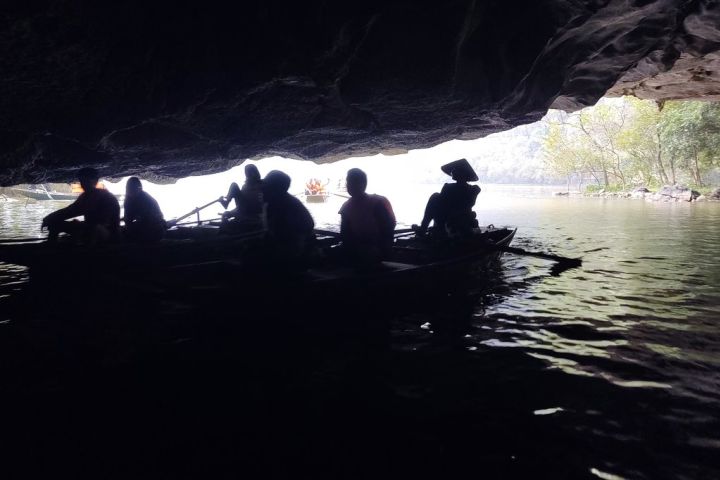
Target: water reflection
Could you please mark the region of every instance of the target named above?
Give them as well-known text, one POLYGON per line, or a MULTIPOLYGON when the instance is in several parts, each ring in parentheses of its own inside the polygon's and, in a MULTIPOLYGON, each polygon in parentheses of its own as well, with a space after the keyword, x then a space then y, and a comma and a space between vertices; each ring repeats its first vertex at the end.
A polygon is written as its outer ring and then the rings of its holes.
MULTIPOLYGON (((397 454, 442 444, 457 466, 480 455, 500 473, 538 475, 576 478, 591 475, 602 478, 711 478, 720 475, 712 459, 720 447, 720 325, 720 267, 716 257, 720 227, 720 205, 653 204, 640 201, 553 198, 535 193, 527 196, 479 198, 477 211, 481 223, 518 225, 517 247, 583 258, 583 268, 551 276, 552 263, 540 259, 506 255, 496 271, 455 297, 426 309, 413 308, 389 321, 390 335, 377 342, 371 353, 349 340, 297 379, 298 385, 311 376, 309 385, 338 386, 346 376, 378 394, 392 397, 382 419, 395 418, 394 440, 409 446, 397 454), (450 439, 447 432, 454 420, 453 432, 467 430, 466 435, 450 439)), ((185 351, 198 341, 198 326, 180 322, 185 306, 179 304, 158 310, 152 336, 142 334, 143 343, 159 337, 167 348, 185 351)), ((41 218, 59 205, 38 202, 0 207, 3 236, 36 236, 41 218)), ((434 185, 400 196, 388 195, 402 224, 416 223, 419 209, 434 185)), ((28 277, 25 269, 0 265, 0 307, 13 299, 28 277)), ((324 204, 308 204, 319 226, 335 225, 341 198, 324 204)), ((312 354, 308 345, 292 345, 298 358, 312 354)), ((338 312, 325 312, 318 306, 325 321, 341 318, 338 312)), ((138 335, 126 338, 125 347, 136 349, 138 335)), ((249 334, 238 327, 225 341, 249 334)), ((108 345, 118 339, 112 333, 103 332, 108 345)), ((11 319, 6 308, 0 322, 11 319)), ((263 348, 278 347, 263 339, 263 348)), ((115 353, 114 360, 132 355, 115 353)), ((273 341, 284 342, 277 331, 273 341)))

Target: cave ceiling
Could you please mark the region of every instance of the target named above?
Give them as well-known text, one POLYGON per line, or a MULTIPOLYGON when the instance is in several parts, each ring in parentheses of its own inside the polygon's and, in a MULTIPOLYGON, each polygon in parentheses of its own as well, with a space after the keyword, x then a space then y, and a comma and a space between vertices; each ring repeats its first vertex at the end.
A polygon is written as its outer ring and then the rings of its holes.
POLYGON ((629 94, 657 100, 701 98, 720 99, 720 1, 656 0, 540 0, 312 1, 268 0, 251 2, 179 1, 12 0, 0 3, 0 184, 71 180, 77 166, 96 166, 106 176, 138 174, 152 179, 222 171, 247 159, 276 155, 322 162, 348 157, 431 146, 452 139, 471 139, 540 119, 549 107, 573 110, 594 104, 601 96, 629 94))

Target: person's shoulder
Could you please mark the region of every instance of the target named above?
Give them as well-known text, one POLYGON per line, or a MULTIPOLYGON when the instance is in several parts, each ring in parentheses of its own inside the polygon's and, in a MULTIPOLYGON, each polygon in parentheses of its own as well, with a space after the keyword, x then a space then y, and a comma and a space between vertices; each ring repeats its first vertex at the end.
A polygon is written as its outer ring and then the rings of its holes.
POLYGON ((387 197, 377 194, 373 194, 369 196, 372 200, 374 204, 379 205, 389 206, 390 202, 387 197))
POLYGON ((95 190, 98 196, 107 198, 111 198, 115 200, 117 200, 116 196, 106 189, 102 188, 98 188, 95 190))
POLYGON ((153 196, 151 195, 147 192, 143 190, 141 193, 142 193, 142 198, 146 201, 157 203, 153 196))
POLYGON ((104 198, 108 203, 114 207, 116 207, 119 209, 120 205, 118 200, 116 196, 107 190, 103 189, 99 191, 101 191, 104 198))
POLYGON ((294 208, 300 209, 307 210, 303 202, 296 197, 288 193, 289 194, 286 194, 285 200, 288 204, 294 208))
POLYGON ((344 202, 343 203, 340 208, 338 212, 338 213, 342 215, 342 214, 347 213, 347 211, 352 205, 352 197, 344 202))

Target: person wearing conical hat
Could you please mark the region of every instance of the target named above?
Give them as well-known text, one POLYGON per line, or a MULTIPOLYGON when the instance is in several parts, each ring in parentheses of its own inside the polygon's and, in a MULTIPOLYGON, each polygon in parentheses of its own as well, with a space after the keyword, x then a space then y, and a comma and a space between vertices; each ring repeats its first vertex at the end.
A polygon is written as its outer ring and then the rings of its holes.
POLYGON ((449 233, 461 235, 470 233, 478 224, 472 209, 481 190, 479 186, 469 184, 479 180, 477 175, 467 160, 463 158, 442 166, 441 170, 452 177, 455 183, 445 184, 440 193, 435 193, 429 198, 421 224, 415 229, 420 236, 426 233, 431 221, 437 234, 442 235, 449 233))

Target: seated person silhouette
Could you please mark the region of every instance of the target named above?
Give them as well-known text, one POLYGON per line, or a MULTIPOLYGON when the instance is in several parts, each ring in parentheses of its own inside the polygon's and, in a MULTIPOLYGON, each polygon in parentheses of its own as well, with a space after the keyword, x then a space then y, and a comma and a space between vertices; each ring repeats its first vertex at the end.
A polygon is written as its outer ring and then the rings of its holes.
POLYGON ((260 228, 263 223, 263 209, 264 205, 262 188, 263 184, 259 171, 255 165, 246 165, 244 170, 246 179, 241 190, 236 183, 232 183, 226 196, 219 199, 224 208, 227 208, 230 202, 234 200, 235 204, 235 209, 222 213, 223 227, 226 229, 237 229, 260 228))
POLYGON ((136 177, 132 177, 128 179, 126 186, 126 194, 124 202, 124 218, 125 224, 124 235, 127 240, 135 242, 155 242, 160 240, 164 236, 166 228, 166 224, 162 213, 156 200, 146 192, 143 189, 140 179, 136 177))
POLYGON ((481 190, 479 186, 467 183, 478 181, 478 177, 466 159, 461 159, 441 166, 443 172, 452 176, 456 183, 445 184, 440 193, 433 193, 427 203, 423 219, 419 227, 414 226, 419 235, 425 234, 431 221, 434 223, 434 233, 443 236, 448 234, 461 236, 470 234, 474 228, 478 226, 475 213, 472 209, 481 190))
POLYGON ((93 168, 83 168, 77 173, 83 192, 71 205, 47 215, 42 222, 41 229, 47 227, 49 232, 48 241, 55 242, 60 232, 68 233, 77 241, 90 245, 94 245, 111 241, 117 238, 119 230, 120 209, 118 201, 114 195, 104 189, 97 188, 99 173, 93 168), (79 216, 84 216, 84 221, 66 221, 79 216))
POLYGON ((347 190, 351 197, 342 206, 339 212, 341 216, 341 228, 342 252, 346 259, 352 263, 359 265, 378 262, 389 255, 392 246, 396 221, 391 204, 384 196, 366 193, 367 179, 365 172, 356 168, 348 170, 346 180, 347 190))
POLYGON ((268 239, 274 251, 273 254, 276 259, 284 259, 293 262, 300 262, 311 254, 315 246, 314 223, 312 216, 302 202, 288 192, 291 182, 290 177, 282 171, 274 170, 267 174, 263 182, 263 195, 267 205, 268 239))

